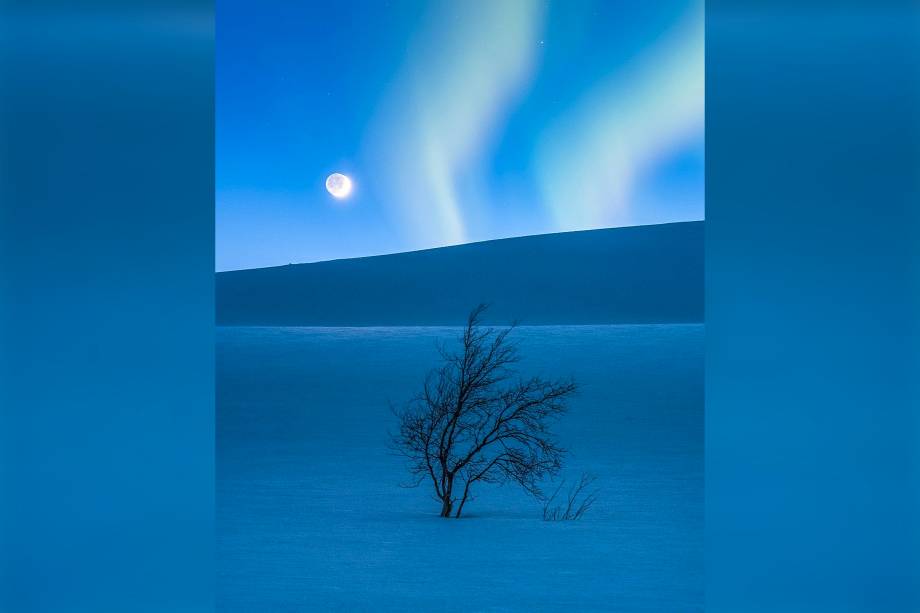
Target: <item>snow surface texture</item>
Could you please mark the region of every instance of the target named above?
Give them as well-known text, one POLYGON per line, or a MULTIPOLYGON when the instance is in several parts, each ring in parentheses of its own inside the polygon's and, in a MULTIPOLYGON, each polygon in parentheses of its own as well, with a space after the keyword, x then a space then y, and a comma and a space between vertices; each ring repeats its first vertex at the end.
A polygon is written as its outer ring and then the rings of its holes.
POLYGON ((403 489, 407 474, 387 446, 387 430, 396 424, 386 402, 400 402, 416 392, 427 370, 437 363, 436 340, 456 338, 456 328, 219 328, 217 348, 218 547, 218 609, 222 611, 655 611, 680 612, 703 611, 703 325, 659 325, 523 327, 513 334, 521 343, 521 373, 556 377, 574 375, 582 389, 555 431, 571 452, 567 465, 570 478, 585 470, 598 474, 599 502, 579 522, 543 522, 540 504, 511 487, 483 486, 460 520, 437 518, 438 506, 427 487, 403 489))

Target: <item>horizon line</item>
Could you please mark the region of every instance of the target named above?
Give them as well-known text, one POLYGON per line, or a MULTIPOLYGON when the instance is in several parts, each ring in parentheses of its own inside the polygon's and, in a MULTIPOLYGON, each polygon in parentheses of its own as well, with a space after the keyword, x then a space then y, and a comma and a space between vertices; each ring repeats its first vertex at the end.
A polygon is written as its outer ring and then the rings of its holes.
POLYGON ((701 219, 693 219, 652 224, 640 224, 578 230, 511 236, 423 248, 404 251, 373 254, 360 256, 336 258, 321 260, 264 266, 250 268, 215 270, 214 274, 251 271, 294 266, 337 262, 424 252, 436 250, 526 238, 593 232, 630 228, 652 227, 681 224, 705 222, 705 217, 701 219))

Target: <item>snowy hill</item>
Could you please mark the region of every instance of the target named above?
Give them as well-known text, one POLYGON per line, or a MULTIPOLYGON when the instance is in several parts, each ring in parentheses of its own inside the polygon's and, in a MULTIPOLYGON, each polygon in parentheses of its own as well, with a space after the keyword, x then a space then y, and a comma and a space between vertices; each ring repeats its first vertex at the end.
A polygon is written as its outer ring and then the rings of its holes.
POLYGON ((216 280, 217 324, 222 325, 330 326, 452 325, 462 323, 469 310, 479 302, 491 303, 490 320, 500 324, 517 319, 523 324, 587 324, 703 322, 704 222, 679 223, 552 234, 498 240, 398 254, 218 273, 216 280))

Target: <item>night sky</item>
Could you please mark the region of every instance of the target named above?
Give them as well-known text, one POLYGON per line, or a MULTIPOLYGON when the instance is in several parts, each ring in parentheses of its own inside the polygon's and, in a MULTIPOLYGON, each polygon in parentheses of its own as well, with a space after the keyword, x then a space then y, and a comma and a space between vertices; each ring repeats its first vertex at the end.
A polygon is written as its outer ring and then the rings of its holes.
POLYGON ((216 136, 216 264, 218 271, 389 253, 489 239, 552 232, 702 219, 704 215, 704 42, 702 2, 478 0, 439 2, 338 2, 221 0, 217 13, 216 136), (335 199, 325 190, 326 177, 337 171, 354 182, 348 198, 335 199))

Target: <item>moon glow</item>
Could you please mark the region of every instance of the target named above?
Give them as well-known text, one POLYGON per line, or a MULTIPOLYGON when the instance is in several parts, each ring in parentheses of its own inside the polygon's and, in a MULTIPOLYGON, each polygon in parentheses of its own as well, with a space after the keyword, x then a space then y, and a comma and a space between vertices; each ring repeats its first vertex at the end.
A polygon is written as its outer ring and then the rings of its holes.
POLYGON ((334 197, 338 199, 343 199, 349 196, 352 190, 352 182, 350 178, 340 173, 333 173, 327 177, 325 184, 327 191, 334 197))

